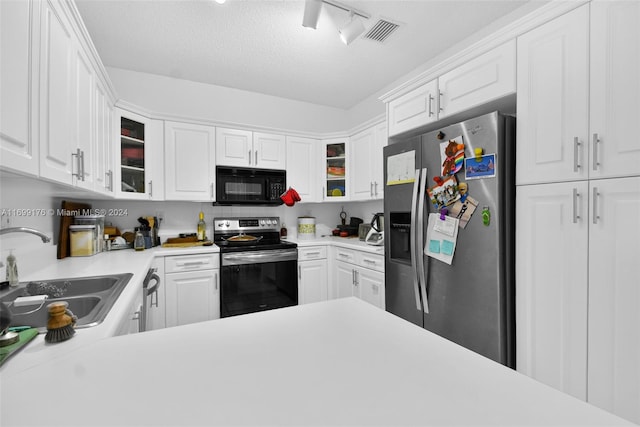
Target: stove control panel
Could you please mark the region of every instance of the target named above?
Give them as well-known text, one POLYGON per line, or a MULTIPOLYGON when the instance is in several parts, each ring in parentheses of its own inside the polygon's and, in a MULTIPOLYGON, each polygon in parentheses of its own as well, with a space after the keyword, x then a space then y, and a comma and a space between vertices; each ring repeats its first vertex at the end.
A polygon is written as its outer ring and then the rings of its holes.
POLYGON ((224 232, 245 231, 279 231, 280 227, 280 222, 279 217, 253 217, 249 218, 245 217, 237 217, 233 218, 215 218, 213 222, 214 224, 214 231, 224 232))

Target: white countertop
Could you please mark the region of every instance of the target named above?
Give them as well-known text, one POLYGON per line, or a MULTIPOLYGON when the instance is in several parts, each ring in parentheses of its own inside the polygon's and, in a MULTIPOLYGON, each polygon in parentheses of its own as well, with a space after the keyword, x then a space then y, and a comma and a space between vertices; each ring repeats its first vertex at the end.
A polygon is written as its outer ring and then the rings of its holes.
MULTIPOLYGON (((44 334, 40 334, 0 367, 0 374, 5 377, 37 365, 46 360, 62 356, 90 343, 117 335, 124 319, 128 319, 130 309, 136 298, 140 297, 142 282, 155 257, 209 253, 219 253, 219 248, 214 245, 209 247, 200 246, 180 248, 168 248, 158 247, 138 252, 131 250, 116 250, 102 253, 89 257, 71 257, 54 261, 45 268, 33 273, 21 276, 21 282, 51 280, 61 278, 85 277, 109 274, 132 273, 133 276, 104 320, 101 324, 90 328, 77 329, 73 339, 58 344, 45 344, 44 334)), ((299 240, 290 237, 288 241, 296 242, 300 246, 331 245, 345 247, 373 253, 383 254, 384 247, 369 245, 355 238, 344 238, 329 236, 306 240, 299 240)))
POLYGON ((173 248, 158 247, 138 252, 130 249, 105 252, 89 257, 70 257, 55 261, 45 268, 21 277, 21 282, 40 281, 62 278, 88 277, 93 276, 126 273, 132 273, 133 275, 102 323, 94 327, 77 329, 73 339, 52 345, 45 343, 43 333, 36 337, 0 367, 0 373, 3 378, 42 363, 47 360, 65 355, 90 343, 117 335, 124 319, 129 319, 131 306, 142 294, 142 282, 155 257, 161 256, 184 255, 208 252, 220 252, 216 245, 208 247, 173 248))
POLYGON ((313 239, 297 239, 293 237, 288 238, 287 240, 297 243, 301 247, 309 246, 328 245, 338 246, 383 255, 384 253, 384 246, 378 246, 370 245, 358 239, 357 237, 318 236, 313 239))
POLYGON ((100 425, 120 426, 155 425, 423 425, 632 425, 622 419, 544 385, 355 298, 348 298, 251 314, 97 341, 58 358, 2 380, 0 424, 4 426, 37 425, 83 426, 100 425))

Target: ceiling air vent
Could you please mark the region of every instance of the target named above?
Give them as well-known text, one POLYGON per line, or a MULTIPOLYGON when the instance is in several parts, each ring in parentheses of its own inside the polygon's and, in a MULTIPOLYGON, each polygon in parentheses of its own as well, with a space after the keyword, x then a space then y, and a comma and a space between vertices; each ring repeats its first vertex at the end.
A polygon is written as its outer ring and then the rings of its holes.
POLYGON ((364 38, 382 43, 400 26, 396 24, 382 19, 380 19, 364 36, 364 38))

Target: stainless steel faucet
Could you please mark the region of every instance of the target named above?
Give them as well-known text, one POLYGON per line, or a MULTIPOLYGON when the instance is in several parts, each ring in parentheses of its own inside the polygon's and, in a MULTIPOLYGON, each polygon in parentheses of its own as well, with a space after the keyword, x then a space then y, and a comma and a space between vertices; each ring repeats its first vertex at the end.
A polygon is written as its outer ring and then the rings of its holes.
POLYGON ((21 232, 33 234, 38 236, 42 238, 43 243, 47 243, 52 240, 46 235, 38 230, 26 227, 12 227, 8 228, 4 228, 0 229, 0 236, 9 233, 14 233, 21 232))

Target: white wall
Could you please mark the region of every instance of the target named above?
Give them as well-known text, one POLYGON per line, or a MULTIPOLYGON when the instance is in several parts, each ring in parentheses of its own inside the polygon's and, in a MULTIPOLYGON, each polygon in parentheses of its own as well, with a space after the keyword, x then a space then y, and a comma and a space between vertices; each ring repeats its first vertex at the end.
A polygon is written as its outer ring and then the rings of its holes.
POLYGON ((343 132, 351 127, 346 111, 336 108, 328 107, 241 90, 114 68, 106 68, 119 97, 125 101, 161 116, 166 115, 249 126, 284 132, 307 134, 321 134, 329 132, 343 132))

